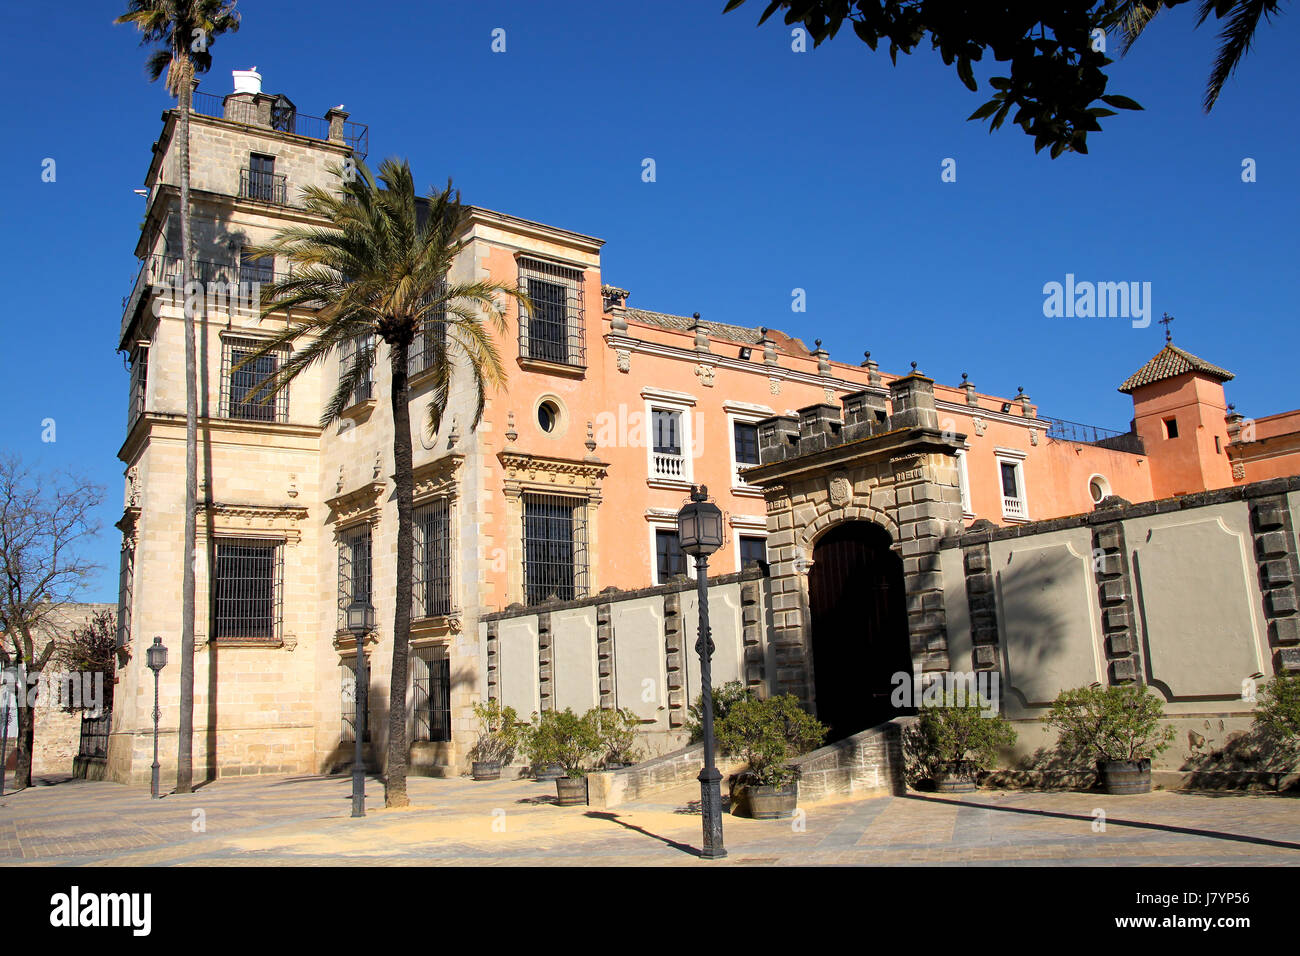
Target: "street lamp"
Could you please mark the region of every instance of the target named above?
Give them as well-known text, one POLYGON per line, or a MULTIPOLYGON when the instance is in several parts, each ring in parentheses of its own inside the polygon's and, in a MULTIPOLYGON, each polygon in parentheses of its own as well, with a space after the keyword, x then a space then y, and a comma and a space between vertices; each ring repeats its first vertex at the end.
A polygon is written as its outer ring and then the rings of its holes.
POLYGON ((701 856, 706 859, 720 859, 727 856, 723 841, 720 787, 721 775, 714 762, 713 702, 711 688, 711 656, 714 650, 708 617, 707 566, 708 556, 721 546, 723 539, 722 513, 718 507, 707 500, 707 486, 692 486, 690 502, 684 505, 678 513, 679 540, 682 551, 695 557, 699 611, 699 636, 695 647, 700 659, 703 723, 704 768, 699 775, 703 824, 703 845, 701 856))
POLYGON ((352 789, 352 817, 365 817, 365 770, 363 752, 363 741, 366 731, 367 713, 368 672, 364 644, 365 635, 374 628, 375 616, 374 608, 368 601, 356 598, 347 607, 347 625, 355 640, 356 654, 356 675, 354 695, 354 757, 352 789))
POLYGON ((151 770, 151 798, 156 799, 160 798, 159 785, 159 722, 160 718, 159 699, 159 679, 160 673, 167 663, 168 652, 160 636, 155 636, 152 645, 146 649, 146 665, 154 673, 155 687, 153 715, 154 725, 154 757, 151 770))

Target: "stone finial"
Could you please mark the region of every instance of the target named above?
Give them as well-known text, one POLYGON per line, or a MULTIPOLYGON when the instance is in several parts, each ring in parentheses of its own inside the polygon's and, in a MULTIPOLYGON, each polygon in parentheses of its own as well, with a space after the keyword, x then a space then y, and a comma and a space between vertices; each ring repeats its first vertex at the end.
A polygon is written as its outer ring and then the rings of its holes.
POLYGON ((453 414, 451 426, 448 436, 447 449, 453 449, 459 441, 461 437, 459 430, 457 417, 453 414))
POLYGON ((696 351, 710 351, 709 338, 707 332, 702 324, 700 320, 700 313, 696 312, 693 316, 692 328, 694 332, 694 347, 696 351))
POLYGON ((1034 418, 1035 414, 1031 406, 1031 400, 1029 396, 1024 393, 1023 386, 1018 386, 1018 391, 1016 397, 1021 406, 1022 417, 1027 418, 1034 418))
POLYGON ((778 360, 775 346, 775 342, 769 335, 767 326, 760 328, 760 336, 759 343, 763 348, 763 363, 769 365, 778 365, 778 360))
POLYGON ((965 401, 968 406, 974 407, 978 407, 978 400, 976 395, 975 386, 968 379, 968 374, 963 371, 961 388, 965 391, 965 401))
POLYGON ((518 433, 515 426, 515 419, 513 411, 509 411, 507 418, 507 428, 504 434, 508 444, 514 444, 518 437, 518 433))
POLYGON ((868 370, 868 382, 870 386, 877 387, 881 385, 881 377, 878 370, 880 365, 871 358, 871 351, 864 351, 864 360, 860 365, 868 370))
POLYGON ((812 354, 817 358, 818 368, 818 374, 824 376, 828 376, 831 371, 829 360, 829 352, 822 347, 822 340, 818 339, 815 342, 815 348, 812 354))
POLYGON ((626 315, 626 300, 629 294, 627 290, 609 285, 602 285, 601 289, 603 304, 603 311, 611 315, 611 330, 617 332, 625 332, 628 327, 626 315))
POLYGON ((586 436, 585 446, 588 451, 587 459, 594 459, 597 444, 594 438, 593 427, 593 422, 589 420, 586 424, 586 436))

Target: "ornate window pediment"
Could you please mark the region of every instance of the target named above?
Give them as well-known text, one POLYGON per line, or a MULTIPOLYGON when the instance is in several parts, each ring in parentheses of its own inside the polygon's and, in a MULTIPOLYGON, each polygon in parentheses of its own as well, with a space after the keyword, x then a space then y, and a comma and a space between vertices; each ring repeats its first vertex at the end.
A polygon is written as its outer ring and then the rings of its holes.
POLYGON ((584 459, 579 460, 555 458, 503 451, 497 456, 505 471, 504 491, 508 494, 518 494, 525 490, 570 489, 598 501, 602 480, 607 474, 608 463, 584 459))
POLYGON ((458 494, 458 480, 460 467, 464 460, 464 455, 452 454, 434 460, 413 468, 414 488, 413 501, 421 502, 431 498, 444 497, 455 499, 458 494))
POLYGON ((375 523, 379 520, 381 509, 381 496, 388 485, 384 481, 371 481, 352 491, 327 499, 325 503, 330 509, 338 526, 364 521, 375 523))
POLYGON ((198 532, 200 536, 207 535, 209 524, 213 534, 273 536, 282 537, 289 543, 297 542, 301 537, 301 523, 308 517, 308 509, 303 506, 271 506, 244 504, 208 503, 199 505, 200 516, 206 513, 208 521, 198 521, 198 532))

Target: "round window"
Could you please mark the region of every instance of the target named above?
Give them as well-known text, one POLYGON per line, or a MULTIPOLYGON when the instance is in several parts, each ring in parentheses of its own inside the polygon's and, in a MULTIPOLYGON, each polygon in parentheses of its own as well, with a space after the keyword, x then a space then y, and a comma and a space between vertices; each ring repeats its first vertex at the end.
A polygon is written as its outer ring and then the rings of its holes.
POLYGON ((1098 504, 1107 497, 1109 496, 1110 492, 1108 484, 1104 478, 1100 476, 1094 476, 1090 481, 1089 488, 1090 494, 1094 504, 1098 504))
POLYGON ((556 427, 559 417, 559 409, 553 402, 547 401, 542 403, 538 406, 537 413, 538 424, 542 431, 546 433, 551 433, 556 427))

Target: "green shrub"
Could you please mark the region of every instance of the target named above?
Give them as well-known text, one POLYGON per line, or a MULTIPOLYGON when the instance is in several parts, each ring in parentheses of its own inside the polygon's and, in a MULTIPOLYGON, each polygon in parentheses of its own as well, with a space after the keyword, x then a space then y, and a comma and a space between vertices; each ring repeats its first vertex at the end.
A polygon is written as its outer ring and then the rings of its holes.
POLYGON ((1259 693, 1258 706, 1253 717, 1252 734, 1259 739, 1265 764, 1282 768, 1294 766, 1300 754, 1300 675, 1279 675, 1273 677, 1259 693))
POLYGON ((525 733, 525 748, 534 770, 558 764, 568 777, 576 779, 584 777, 588 771, 587 763, 601 751, 602 741, 591 711, 580 717, 567 707, 564 711, 547 710, 539 717, 534 713, 532 724, 525 733))
POLYGON ((639 749, 635 745, 637 731, 640 725, 640 720, 634 712, 627 708, 620 709, 594 709, 588 713, 599 736, 604 756, 602 761, 606 764, 615 763, 629 765, 638 762, 641 758, 639 749))
POLYGON ((1167 749, 1176 734, 1172 726, 1161 726, 1164 702, 1141 684, 1104 687, 1097 685, 1062 691, 1055 700, 1049 713, 1041 718, 1059 731, 1061 749, 1090 752, 1099 762, 1112 761, 1132 762, 1151 758, 1167 749))
POLYGON ((518 718, 514 709, 510 707, 502 708, 494 698, 484 703, 474 703, 473 712, 479 724, 477 741, 471 749, 470 756, 472 761, 508 763, 513 759, 519 742, 518 718))
POLYGON ((917 721, 904 735, 905 756, 918 769, 917 774, 934 779, 938 774, 950 771, 946 765, 957 764, 959 774, 970 779, 994 767, 1001 752, 1012 747, 1018 738, 1014 728, 980 696, 973 698, 948 691, 939 704, 928 704, 920 709, 917 721))
MULTIPOLYGON (((725 716, 732 705, 740 700, 756 700, 755 693, 739 681, 730 681, 720 687, 712 688, 713 711, 715 727, 725 716)), ((686 726, 690 734, 690 743, 696 743, 703 739, 703 697, 702 693, 688 709, 686 726)))
POLYGON ((747 762, 746 779, 760 785, 782 786, 797 778, 797 770, 789 765, 790 760, 821 745, 828 729, 802 708, 797 697, 788 694, 759 701, 751 696, 734 700, 716 726, 717 739, 724 754, 741 757, 747 762))

